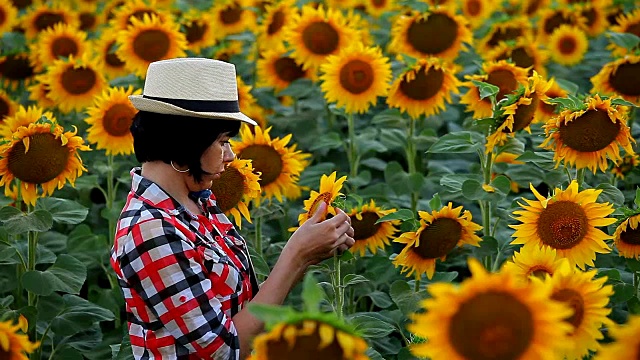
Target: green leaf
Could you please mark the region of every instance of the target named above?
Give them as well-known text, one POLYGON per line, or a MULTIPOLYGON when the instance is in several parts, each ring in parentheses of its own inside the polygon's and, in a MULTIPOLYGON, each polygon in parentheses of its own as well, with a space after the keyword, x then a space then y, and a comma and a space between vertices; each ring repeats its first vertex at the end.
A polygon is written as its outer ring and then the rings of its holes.
POLYGON ((45 296, 49 295, 54 291, 58 291, 73 294, 79 294, 81 288, 86 278, 86 268, 84 264, 72 256, 65 254, 60 254, 54 264, 50 268, 45 271, 29 271, 24 274, 22 278, 23 285, 27 290, 39 295, 45 296))
POLYGON ((481 242, 479 243, 480 247, 473 247, 472 251, 476 258, 480 259, 487 256, 495 256, 497 253, 499 248, 499 244, 496 238, 489 236, 484 236, 481 242))
POLYGON ((373 339, 387 336, 395 330, 395 326, 373 316, 364 314, 355 314, 348 319, 350 324, 354 327, 357 333, 366 338, 373 339))
POLYGON ((616 45, 624 48, 628 50, 632 50, 633 48, 637 47, 640 42, 640 37, 634 34, 625 32, 620 33, 618 32, 608 31, 606 34, 612 42, 616 45))
POLYGON ((416 173, 409 174, 408 179, 408 184, 411 191, 416 193, 420 193, 425 183, 425 179, 424 174, 418 172, 416 173))
POLYGON ((344 143, 344 141, 339 134, 334 132, 330 132, 322 136, 316 137, 314 143, 310 146, 310 150, 313 151, 324 148, 331 149, 336 149, 342 147, 344 143))
POLYGON ((626 264, 629 269, 633 272, 638 273, 640 273, 640 261, 634 258, 627 258, 626 260, 626 264))
POLYGON ((401 127, 405 125, 407 121, 407 117, 403 116, 400 110, 394 108, 385 110, 374 115, 371 120, 371 124, 376 125, 380 125, 381 131, 382 132, 385 130, 389 130, 390 127, 401 127))
POLYGON ((612 204, 617 207, 624 205, 625 199, 624 194, 615 186, 611 184, 607 183, 603 183, 597 186, 596 190, 602 190, 599 196, 599 200, 604 202, 608 202, 612 204))
POLYGON ((558 97, 554 98, 551 98, 546 100, 547 103, 559 105, 561 108, 565 108, 569 109, 574 108, 576 107, 574 101, 568 98, 563 98, 558 97))
POLYGON ((283 306, 269 305, 252 302, 248 304, 248 310, 257 317, 265 323, 265 327, 268 329, 275 324, 279 323, 296 314, 295 310, 288 306, 283 306))
POLYGON ((9 295, 3 298, 0 298, 0 308, 8 308, 14 301, 14 297, 11 295, 9 295))
POLYGON ((505 176, 503 175, 499 175, 491 181, 491 185, 495 188, 501 193, 506 195, 510 193, 511 187, 511 180, 505 176))
MULTIPOLYGON (((129 331, 123 331, 123 336, 120 344, 114 345, 110 345, 112 352, 112 360, 134 360, 131 347, 129 331)), ((126 327, 122 327, 126 329, 126 327)))
POLYGON ((420 302, 423 298, 419 293, 415 293, 408 283, 403 280, 397 280, 392 284, 390 289, 389 294, 391 298, 401 312, 406 316, 415 313, 420 307, 420 302))
POLYGON ((43 232, 49 230, 53 224, 53 219, 51 214, 45 210, 36 210, 28 214, 9 206, 7 206, 0 209, 0 218, 4 223, 5 230, 10 234, 14 235, 29 232, 27 231, 43 232))
POLYGON ((440 210, 442 207, 442 202, 440 197, 438 193, 435 193, 432 198, 429 202, 429 207, 430 205, 431 210, 440 210))
POLYGON ((635 289, 633 285, 625 283, 619 283, 613 285, 614 293, 611 297, 611 303, 620 303, 625 302, 629 300, 635 296, 635 289))
POLYGON ((579 91, 579 86, 573 82, 570 81, 565 79, 560 78, 556 78, 555 81, 560 87, 568 92, 568 93, 575 94, 579 91))
POLYGON ((475 80, 472 80, 473 84, 478 88, 480 96, 480 100, 489 97, 495 97, 498 93, 500 89, 498 88, 500 87, 488 83, 475 80))
POLYGON ((394 193, 400 195, 404 194, 408 195, 411 194, 408 184, 408 174, 403 168, 397 161, 393 161, 388 163, 386 168, 384 170, 384 178, 386 183, 390 186, 394 193))
POLYGON ((621 277, 620 272, 616 269, 606 269, 600 268, 596 271, 598 271, 597 276, 598 277, 606 276, 608 279, 608 281, 620 281, 621 277))
POLYGON ((301 295, 306 311, 317 312, 319 309, 320 304, 323 299, 325 299, 325 295, 323 289, 319 286, 316 278, 314 277, 312 272, 309 272, 305 275, 303 283, 303 287, 301 295))
POLYGON ((88 208, 72 200, 51 197, 47 197, 39 200, 36 205, 36 209, 40 209, 47 210, 52 216, 54 222, 65 224, 77 224, 85 220, 88 213, 88 208))
POLYGON ((342 286, 345 288, 349 286, 358 284, 362 283, 366 283, 370 280, 361 275, 353 274, 348 274, 344 276, 342 286))
POLYGON ((252 263, 255 271, 257 275, 268 276, 271 270, 265 259, 261 255, 257 253, 253 246, 249 246, 249 251, 252 263))
POLYGON ((614 105, 624 106, 633 107, 638 107, 637 105, 624 99, 620 98, 616 98, 612 100, 611 99, 611 104, 614 105))
POLYGON ((627 301, 627 306, 631 314, 640 314, 640 299, 634 296, 634 297, 627 301))
POLYGON ((439 282, 451 282, 456 279, 458 275, 458 271, 452 271, 450 272, 435 272, 433 278, 428 281, 434 283, 439 282))
POLYGON ((515 137, 509 137, 506 143, 498 148, 496 153, 498 154, 503 153, 508 153, 515 154, 519 155, 523 153, 525 148, 525 144, 517 138, 515 137))
POLYGON ((448 133, 438 139, 427 151, 429 153, 475 153, 483 147, 484 137, 479 133, 464 131, 460 131, 458 132, 448 133))
POLYGON ((462 185, 462 194, 466 199, 473 200, 483 200, 488 199, 490 195, 483 189, 482 184, 478 181, 471 179, 465 181, 462 185))
POLYGON ((415 216, 410 209, 401 209, 394 212, 384 216, 377 220, 375 223, 376 224, 383 222, 395 220, 407 221, 408 220, 414 219, 415 216))
POLYGON ((407 136, 406 132, 400 129, 392 128, 382 128, 380 132, 379 138, 383 145, 390 149, 404 149, 407 145, 407 136))
POLYGON ((634 202, 637 207, 640 207, 640 187, 637 187, 636 190, 635 199, 634 197, 634 202))
POLYGON ((393 302, 388 294, 384 292, 375 290, 377 291, 374 291, 366 294, 371 300, 375 306, 379 307, 380 308, 385 309, 393 305, 393 302))
POLYGON ((114 314, 110 311, 88 301, 78 296, 69 294, 63 295, 64 306, 63 310, 51 321, 51 328, 56 335, 63 336, 68 336, 73 335, 89 328, 96 322, 114 320, 114 314))

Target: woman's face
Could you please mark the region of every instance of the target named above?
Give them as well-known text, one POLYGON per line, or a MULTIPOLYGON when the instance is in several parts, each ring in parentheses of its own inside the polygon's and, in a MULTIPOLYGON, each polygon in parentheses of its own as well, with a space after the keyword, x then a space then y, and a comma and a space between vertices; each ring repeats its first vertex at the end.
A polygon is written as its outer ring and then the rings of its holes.
POLYGON ((193 181, 193 189, 190 185, 189 187, 191 191, 197 191, 211 188, 213 180, 219 178, 224 170, 226 165, 234 159, 235 155, 232 150, 229 141, 230 137, 226 134, 222 134, 212 145, 207 148, 201 157, 200 161, 202 170, 210 174, 203 174, 201 182, 195 182, 192 177, 188 177, 193 181))

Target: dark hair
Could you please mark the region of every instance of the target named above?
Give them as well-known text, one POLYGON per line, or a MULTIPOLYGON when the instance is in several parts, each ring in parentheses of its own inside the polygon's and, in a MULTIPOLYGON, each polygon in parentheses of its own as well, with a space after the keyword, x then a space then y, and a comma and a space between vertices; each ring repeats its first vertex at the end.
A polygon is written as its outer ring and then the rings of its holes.
POLYGON ((160 160, 168 164, 172 162, 177 166, 187 166, 190 173, 196 181, 200 181, 206 172, 202 169, 200 161, 202 153, 222 135, 226 134, 231 137, 238 134, 240 127, 240 121, 228 120, 222 120, 173 115, 161 114, 143 111, 139 111, 135 116, 130 129, 134 142, 134 148, 136 159, 141 163, 160 160))

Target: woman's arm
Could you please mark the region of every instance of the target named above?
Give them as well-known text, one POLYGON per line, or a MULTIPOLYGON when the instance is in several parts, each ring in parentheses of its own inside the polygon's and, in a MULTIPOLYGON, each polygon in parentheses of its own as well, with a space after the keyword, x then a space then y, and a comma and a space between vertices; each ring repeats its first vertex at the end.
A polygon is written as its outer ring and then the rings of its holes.
MULTIPOLYGON (((290 291, 303 276, 308 267, 330 257, 337 249, 346 250, 354 244, 353 229, 350 224, 350 217, 340 210, 337 215, 330 219, 321 222, 322 215, 327 207, 323 201, 318 207, 317 212, 293 234, 287 243, 273 269, 266 280, 261 286, 260 290, 250 303, 256 303, 274 305, 281 305, 290 291)), ((263 323, 249 312, 246 307, 233 317, 233 321, 236 327, 240 341, 240 358, 243 359, 250 354, 252 339, 263 330, 263 323)))

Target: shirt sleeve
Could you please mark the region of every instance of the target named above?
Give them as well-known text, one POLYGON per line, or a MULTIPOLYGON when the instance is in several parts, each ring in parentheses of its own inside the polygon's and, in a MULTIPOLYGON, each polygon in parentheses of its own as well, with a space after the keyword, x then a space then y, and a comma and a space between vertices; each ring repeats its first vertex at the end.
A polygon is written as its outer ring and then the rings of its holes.
POLYGON ((154 219, 134 225, 119 260, 123 276, 131 288, 136 291, 162 324, 172 335, 178 343, 202 358, 226 359, 235 360, 239 354, 239 341, 237 331, 231 319, 225 315, 220 302, 217 298, 211 280, 203 270, 202 264, 198 261, 199 255, 185 235, 179 232, 174 225, 163 219, 154 219))

